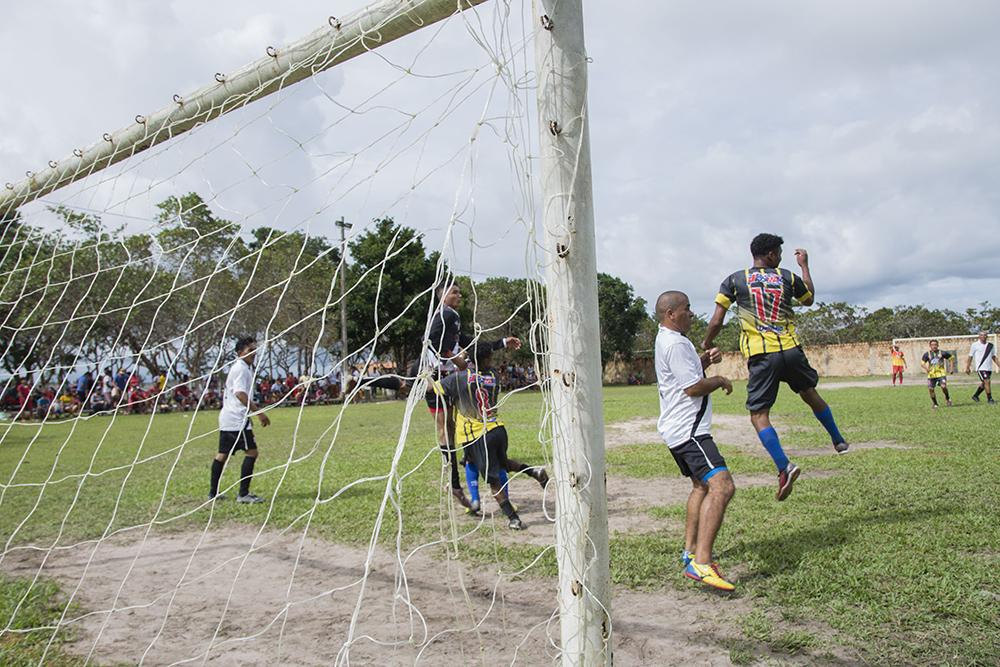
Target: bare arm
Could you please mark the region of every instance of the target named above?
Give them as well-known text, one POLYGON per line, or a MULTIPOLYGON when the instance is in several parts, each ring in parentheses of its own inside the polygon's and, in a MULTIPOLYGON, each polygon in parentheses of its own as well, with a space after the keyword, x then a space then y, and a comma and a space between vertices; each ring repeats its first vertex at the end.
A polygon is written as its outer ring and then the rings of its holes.
POLYGON ((721 305, 717 303, 715 309, 707 327, 705 335, 702 344, 702 349, 709 350, 712 348, 712 343, 721 330, 724 322, 725 315, 728 310, 721 305))
MULTIPOLYGON (((257 409, 250 399, 247 393, 240 391, 236 391, 234 394, 238 401, 248 409, 248 412, 252 412, 257 409)), ((264 413, 258 413, 258 417, 262 426, 265 427, 269 426, 270 422, 269 417, 264 413)))
POLYGON ((721 352, 716 346, 707 350, 700 355, 700 358, 703 370, 708 368, 712 364, 720 362, 722 357, 721 352))
POLYGON ((966 374, 970 374, 971 370, 972 354, 971 354, 966 357, 965 372, 966 374))
POLYGON ((728 396, 732 391, 732 385, 730 381, 723 376, 713 376, 711 377, 703 378, 693 385, 684 389, 685 394, 690 397, 698 397, 707 395, 719 389, 723 389, 728 396))
POLYGON ((795 254, 796 260, 801 270, 803 281, 810 293, 809 297, 800 301, 803 306, 809 306, 814 303, 816 294, 808 262, 808 254, 806 250, 800 248, 795 250, 795 254))

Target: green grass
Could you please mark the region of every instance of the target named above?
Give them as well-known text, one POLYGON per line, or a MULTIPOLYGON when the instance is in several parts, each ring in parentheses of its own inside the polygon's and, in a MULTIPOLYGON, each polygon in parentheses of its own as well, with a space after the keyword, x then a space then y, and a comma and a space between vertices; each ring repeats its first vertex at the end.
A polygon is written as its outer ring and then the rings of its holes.
POLYGON ((0 636, 0 665, 7 667, 35 666, 45 655, 45 664, 59 666, 82 665, 84 661, 61 653, 59 647, 68 635, 64 631, 56 637, 53 649, 46 654, 46 649, 52 634, 51 630, 41 629, 29 631, 36 628, 51 627, 57 622, 62 612, 62 603, 59 588, 53 581, 41 580, 29 589, 29 581, 0 576, 0 618, 5 622, 17 611, 11 630, 30 630, 26 632, 10 632, 0 636))
MULTIPOLYGON (((925 388, 915 384, 900 388, 832 389, 824 392, 846 436, 853 442, 889 440, 912 448, 856 451, 845 457, 803 457, 804 476, 787 502, 776 504, 771 487, 739 489, 716 545, 723 567, 738 573, 739 592, 762 614, 740 625, 745 640, 729 647, 734 662, 752 662, 756 646, 787 656, 828 644, 844 645, 872 664, 994 664, 1000 649, 1000 588, 994 576, 1000 561, 1000 458, 997 439, 1000 411, 969 404, 965 388, 955 388, 960 405, 931 412, 925 388), (830 470, 833 476, 809 479, 809 471, 830 470)), ((208 464, 216 445, 216 413, 190 420, 190 415, 126 416, 44 426, 6 424, 0 451, 0 482, 6 483, 24 453, 28 454, 0 503, 0 539, 15 545, 67 543, 157 519, 157 530, 205 527, 210 513, 202 505, 207 490, 208 464)), ((346 486, 362 478, 386 474, 400 430, 401 402, 355 406, 343 413, 339 436, 332 438, 340 407, 319 407, 306 410, 275 410, 271 428, 257 430, 262 455, 253 491, 276 498, 268 524, 276 529, 310 520, 312 535, 349 544, 366 544, 385 489, 384 479, 346 486)), ((439 462, 430 418, 418 407, 399 465, 400 472, 415 471, 402 482, 403 542, 412 546, 451 532, 442 512, 439 462)), ((675 529, 659 533, 617 536, 611 543, 613 580, 619 585, 655 590, 665 585, 688 586, 678 575, 679 532, 675 529)), ((514 456, 534 463, 543 460, 536 438, 543 410, 537 394, 516 394, 502 406, 514 456)), ((677 475, 668 453, 661 447, 636 444, 608 452, 609 474, 642 478, 645 485, 677 475)), ((784 390, 774 410, 787 446, 829 448, 825 434, 798 398, 784 390)), ((649 386, 605 389, 605 417, 609 422, 655 417, 658 407, 656 391, 649 386)), ((463 559, 491 562, 501 559, 510 570, 527 566, 541 550, 530 545, 497 547, 490 535, 475 536, 461 546, 463 559)), ((23 627, 43 626, 46 610, 57 609, 58 592, 50 582, 31 589, 31 603, 14 620, 23 627)), ((739 486, 740 475, 772 472, 767 460, 720 442, 739 486)), ((32 635, 0 635, 0 664, 32 663, 32 635)), ((259 525, 267 510, 228 503, 217 504, 212 523, 259 525)), ((22 581, 0 581, 0 622, 27 590, 22 581)), ((730 397, 715 396, 716 413, 744 415, 745 388, 741 383, 730 397)), ((530 572, 539 576, 556 572, 551 549, 530 572)), ((653 508, 653 516, 683 518, 683 506, 653 508)), ((395 541, 396 520, 389 514, 382 540, 395 541)), ((235 465, 222 482, 235 483, 235 465)))

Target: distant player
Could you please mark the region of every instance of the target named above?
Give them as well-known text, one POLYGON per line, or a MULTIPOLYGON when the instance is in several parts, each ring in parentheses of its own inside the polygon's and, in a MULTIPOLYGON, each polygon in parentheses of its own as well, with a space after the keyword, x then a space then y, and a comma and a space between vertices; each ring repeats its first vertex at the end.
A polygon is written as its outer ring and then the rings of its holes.
POLYGON ((991 376, 994 364, 1000 370, 1000 364, 997 360, 996 348, 992 342, 987 342, 987 333, 983 331, 978 334, 978 340, 972 343, 966 363, 965 373, 970 373, 973 363, 980 380, 980 384, 971 399, 976 402, 980 402, 979 395, 985 391, 989 405, 995 405, 991 392, 991 376))
POLYGON ((734 585, 725 579, 712 559, 712 548, 727 506, 735 491, 733 480, 710 433, 712 410, 710 394, 721 388, 728 394, 732 391, 731 381, 722 376, 706 377, 704 371, 710 364, 722 359, 718 348, 713 348, 699 355, 685 334, 690 330, 693 318, 688 297, 683 292, 669 291, 660 295, 656 304, 656 315, 660 325, 655 342, 654 361, 659 393, 660 411, 658 429, 683 475, 691 479, 693 487, 688 499, 684 551, 685 576, 724 591, 734 591, 734 585))
POLYGON ((947 406, 952 406, 947 386, 947 371, 946 360, 953 358, 951 352, 939 351, 939 342, 933 339, 929 343, 929 351, 922 354, 921 365, 927 374, 929 392, 933 408, 938 408, 935 387, 940 386, 945 397, 947 406))
POLYGON ((436 391, 445 397, 455 409, 455 448, 464 452, 466 460, 467 483, 472 494, 471 510, 478 510, 478 476, 486 479, 501 510, 507 518, 509 529, 520 530, 526 527, 508 498, 508 472, 524 472, 535 479, 544 488, 549 479, 544 468, 528 466, 508 457, 508 438, 505 426, 499 418, 497 408, 500 389, 500 380, 490 364, 492 350, 490 344, 474 348, 475 366, 448 375, 435 384, 436 391))
MULTIPOLYGON (((224 499, 218 493, 219 482, 227 459, 233 452, 243 450, 245 454, 242 464, 239 491, 236 501, 242 504, 253 504, 265 502, 263 498, 250 493, 249 489, 258 452, 249 415, 257 407, 252 403, 254 379, 252 370, 257 348, 256 341, 251 337, 239 338, 236 344, 236 358, 228 372, 225 384, 222 408, 219 414, 219 446, 211 467, 209 499, 224 499)), ((260 413, 258 417, 263 428, 271 423, 266 413, 260 413)))
POLYGON ((900 350, 898 345, 893 344, 890 349, 891 357, 892 383, 895 387, 896 383, 897 377, 901 386, 903 382, 903 374, 906 367, 905 354, 900 350))
POLYGON ((809 268, 807 251, 796 249, 795 256, 802 271, 802 277, 779 267, 782 257, 782 237, 770 234, 759 234, 751 241, 752 267, 733 273, 722 282, 715 300, 716 306, 701 347, 708 350, 722 328, 726 312, 735 305, 741 328, 740 347, 748 363, 747 407, 753 425, 761 442, 772 458, 778 470, 777 501, 787 498, 800 472, 798 466, 790 462, 782 449, 779 438, 769 419, 769 412, 777 397, 780 382, 784 382, 808 404, 831 437, 835 452, 843 454, 850 448, 840 433, 829 407, 816 390, 819 375, 809 364, 796 334, 793 305, 809 306, 813 303, 815 291, 809 268))

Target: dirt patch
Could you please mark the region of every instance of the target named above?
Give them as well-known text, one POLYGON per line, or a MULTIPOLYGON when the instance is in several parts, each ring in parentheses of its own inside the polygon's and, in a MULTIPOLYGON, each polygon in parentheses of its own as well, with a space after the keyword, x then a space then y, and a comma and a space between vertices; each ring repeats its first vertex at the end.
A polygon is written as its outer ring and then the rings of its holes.
POLYGON ((657 430, 657 419, 635 418, 627 421, 607 424, 605 428, 605 447, 610 449, 616 447, 639 444, 651 444, 662 445, 663 441, 657 430))
MULTIPOLYGON (((472 568, 443 557, 443 547, 430 548, 399 558, 378 551, 365 581, 365 551, 292 534, 265 532, 256 539, 254 528, 226 528, 206 532, 161 534, 142 541, 138 530, 94 545, 78 545, 52 552, 41 574, 59 580, 67 592, 79 585, 78 601, 87 612, 66 621, 78 634, 67 650, 103 663, 164 665, 187 661, 217 665, 332 665, 349 657, 353 664, 552 664, 560 630, 555 612, 555 582, 550 579, 517 580, 493 567, 472 568), (352 644, 346 644, 352 619, 362 594, 352 644)), ((628 665, 676 664, 680 655, 688 664, 729 665, 728 653, 718 643, 736 632, 735 618, 749 609, 748 603, 696 591, 666 590, 654 593, 617 592, 613 603, 616 664, 628 665)), ((15 576, 33 576, 41 564, 42 553, 20 550, 9 553, 4 568, 15 576)))

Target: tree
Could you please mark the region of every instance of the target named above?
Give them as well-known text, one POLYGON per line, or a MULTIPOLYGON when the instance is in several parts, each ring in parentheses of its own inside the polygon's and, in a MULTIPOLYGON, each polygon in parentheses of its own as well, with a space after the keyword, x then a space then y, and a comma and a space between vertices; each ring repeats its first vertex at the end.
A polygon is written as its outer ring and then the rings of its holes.
POLYGON ((598 273, 598 301, 601 336, 601 349, 602 365, 616 355, 626 359, 631 359, 635 345, 635 338, 644 321, 648 318, 645 301, 635 296, 633 287, 619 278, 603 273, 598 273))
POLYGON ((376 220, 373 229, 360 235, 348 245, 353 261, 348 274, 349 295, 347 300, 349 339, 355 349, 369 343, 390 351, 401 368, 417 356, 421 348, 436 270, 435 262, 426 256, 421 236, 413 229, 395 223, 391 217, 376 220))

